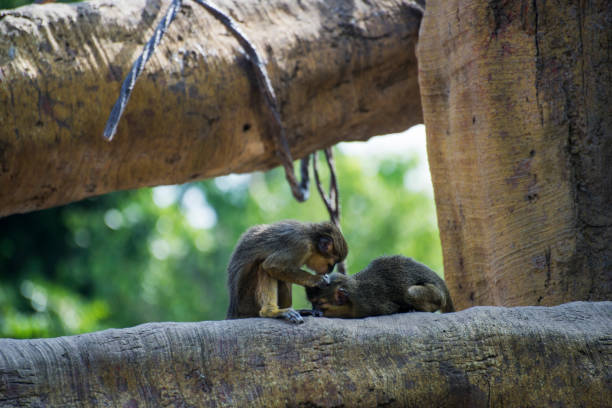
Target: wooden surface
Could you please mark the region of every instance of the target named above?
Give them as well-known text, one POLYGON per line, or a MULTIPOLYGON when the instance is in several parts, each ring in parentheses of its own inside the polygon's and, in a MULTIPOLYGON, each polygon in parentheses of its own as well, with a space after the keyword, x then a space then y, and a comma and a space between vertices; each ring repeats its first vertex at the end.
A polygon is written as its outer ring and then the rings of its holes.
MULTIPOLYGON (((239 45, 223 26, 195 3, 186 0, 136 86, 113 143, 102 140, 102 130, 126 74, 171 1, 167 0, 96 0, 82 3, 29 6, 9 11, 0 20, 0 216, 44 208, 112 191, 145 186, 185 182, 235 172, 268 169, 278 164, 273 149, 273 140, 263 120, 261 99, 251 68, 239 45)), ((296 159, 314 150, 345 140, 363 140, 375 135, 399 131, 422 122, 414 48, 422 13, 409 1, 350 2, 338 0, 270 0, 220 0, 215 3, 232 16, 268 61, 268 70, 279 101, 292 153, 296 159)))
POLYGON ((456 305, 460 309, 476 305, 552 305, 574 300, 612 300, 612 109, 612 66, 609 55, 612 38, 612 2, 601 0, 590 2, 516 2, 473 0, 429 1, 421 27, 418 50, 419 74, 429 156, 443 250, 446 280, 456 305))
POLYGON ((612 302, 591 303, 580 302, 554 307, 522 307, 516 308, 478 307, 450 314, 411 313, 361 319, 306 318, 305 324, 297 326, 265 318, 195 323, 152 323, 121 330, 109 330, 77 336, 48 339, 22 340, 0 339, 0 405, 4 407, 31 406, 119 406, 240 406, 269 407, 273 406, 436 407, 533 406, 606 407, 612 397, 610 385, 612 361, 612 302))

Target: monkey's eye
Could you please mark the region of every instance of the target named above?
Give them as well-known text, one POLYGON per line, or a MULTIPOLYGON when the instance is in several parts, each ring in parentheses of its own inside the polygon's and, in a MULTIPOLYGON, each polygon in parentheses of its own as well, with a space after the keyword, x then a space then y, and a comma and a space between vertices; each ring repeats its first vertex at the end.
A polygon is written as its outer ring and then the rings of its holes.
POLYGON ((330 237, 323 236, 319 238, 317 245, 318 249, 321 254, 327 255, 331 254, 331 253, 333 249, 333 242, 330 237))
POLYGON ((341 287, 340 287, 336 290, 335 299, 337 304, 340 305, 344 305, 349 300, 348 296, 348 292, 345 288, 341 287))

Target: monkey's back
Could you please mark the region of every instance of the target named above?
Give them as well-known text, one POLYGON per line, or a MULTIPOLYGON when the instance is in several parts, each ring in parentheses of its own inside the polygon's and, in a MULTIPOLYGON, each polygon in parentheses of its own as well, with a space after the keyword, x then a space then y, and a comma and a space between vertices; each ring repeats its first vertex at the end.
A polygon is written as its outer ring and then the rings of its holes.
POLYGON ((376 258, 366 268, 354 275, 361 301, 356 306, 358 314, 366 316, 413 311, 414 306, 406 302, 406 291, 411 286, 418 285, 433 284, 445 294, 447 302, 451 302, 449 293, 445 283, 435 272, 425 265, 405 256, 396 255, 376 258))
POLYGON ((271 224, 264 224, 251 227, 240 237, 232 254, 227 268, 229 296, 230 301, 226 317, 230 319, 234 318, 257 317, 261 306, 257 303, 256 294, 257 273, 261 264, 269 255, 278 250, 296 247, 304 242, 301 233, 305 233, 307 224, 291 220, 287 220, 271 224))

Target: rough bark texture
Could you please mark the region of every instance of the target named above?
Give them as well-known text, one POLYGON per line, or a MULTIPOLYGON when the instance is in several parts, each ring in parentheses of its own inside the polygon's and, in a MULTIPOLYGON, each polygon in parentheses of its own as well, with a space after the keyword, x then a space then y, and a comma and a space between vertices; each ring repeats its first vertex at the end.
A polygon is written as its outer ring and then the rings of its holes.
POLYGON ((487 304, 511 306, 522 305, 551 305, 574 300, 612 300, 612 157, 612 66, 610 58, 612 2, 604 0, 586 2, 450 0, 428 2, 417 51, 424 118, 427 129, 429 161, 433 179, 445 266, 445 277, 458 308, 487 304))
POLYGON ((193 323, 153 323, 122 330, 109 330, 84 335, 51 339, 23 340, 0 340, 0 406, 13 406, 263 406, 435 407, 528 406, 607 407, 612 397, 612 302, 590 303, 581 302, 554 307, 523 307, 519 308, 479 307, 452 314, 413 313, 352 320, 307 318, 305 324, 298 326, 270 319, 254 319, 193 323))
MULTIPOLYGON (((112 144, 101 139, 104 125, 124 77, 168 5, 170 0, 96 0, 72 5, 54 4, 19 8, 0 18, 0 216, 48 207, 115 190, 153 185, 183 182, 230 173, 266 169, 277 165, 272 139, 262 115, 262 101, 253 73, 236 40, 199 5, 187 0, 140 79, 112 144)), ((414 48, 421 16, 411 1, 279 0, 219 0, 214 2, 236 20, 268 61, 268 70, 282 107, 282 113, 294 159, 342 140, 363 140, 375 135, 402 130, 422 121, 414 48)))

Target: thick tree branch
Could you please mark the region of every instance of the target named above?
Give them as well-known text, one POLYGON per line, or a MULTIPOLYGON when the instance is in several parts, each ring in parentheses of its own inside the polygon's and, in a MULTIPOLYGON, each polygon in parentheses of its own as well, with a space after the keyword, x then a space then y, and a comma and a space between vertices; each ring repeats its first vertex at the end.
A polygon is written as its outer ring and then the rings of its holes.
MULTIPOLYGON (((0 20, 0 192, 0 216, 52 206, 111 191, 153 185, 184 182, 223 174, 272 168, 278 164, 262 100, 252 70, 238 43, 221 24, 200 7, 186 1, 138 82, 112 144, 102 139, 101 133, 124 76, 167 7, 170 0, 132 1, 107 0, 64 5, 28 6, 6 13, 0 20)), ((342 140, 364 140, 374 135, 398 131, 422 121, 414 51, 421 14, 409 1, 349 2, 337 0, 288 1, 220 0, 215 3, 235 19, 265 57, 273 85, 281 104, 281 112, 294 159, 342 140)))
POLYGON ((5 406, 182 406, 395 406, 399 407, 456 406, 605 406, 609 403, 612 347, 612 302, 590 303, 578 302, 555 307, 522 307, 516 308, 478 307, 451 314, 412 313, 354 320, 307 318, 305 324, 296 326, 268 318, 194 323, 153 323, 122 330, 110 330, 78 336, 30 340, 0 340, 0 405, 5 406))
POLYGON ((445 278, 457 308, 461 309, 476 305, 553 305, 575 300, 612 300, 612 198, 612 113, 612 66, 610 59, 612 4, 609 0, 563 3, 540 1, 527 2, 490 0, 429 1, 422 23, 417 54, 429 160, 443 251, 445 278))

